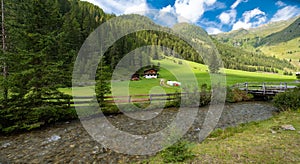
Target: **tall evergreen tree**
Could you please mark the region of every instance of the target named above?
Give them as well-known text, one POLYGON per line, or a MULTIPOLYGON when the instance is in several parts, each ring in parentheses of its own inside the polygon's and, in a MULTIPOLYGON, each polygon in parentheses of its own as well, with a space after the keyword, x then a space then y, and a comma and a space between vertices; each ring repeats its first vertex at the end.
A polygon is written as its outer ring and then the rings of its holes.
POLYGON ((14 25, 19 29, 16 30, 14 35, 15 43, 14 47, 18 50, 19 59, 18 64, 18 68, 12 74, 12 80, 16 84, 10 89, 14 92, 12 96, 20 99, 29 98, 33 101, 33 105, 41 104, 43 96, 48 96, 52 93, 58 93, 56 90, 56 86, 61 77, 59 69, 63 64, 57 60, 59 58, 58 51, 58 42, 60 34, 60 29, 62 26, 62 17, 59 11, 59 5, 57 0, 39 0, 25 1, 19 0, 20 2, 15 7, 23 10, 17 10, 15 14, 18 18, 22 17, 22 22, 14 22, 14 25), (22 29, 18 28, 22 27, 22 29))

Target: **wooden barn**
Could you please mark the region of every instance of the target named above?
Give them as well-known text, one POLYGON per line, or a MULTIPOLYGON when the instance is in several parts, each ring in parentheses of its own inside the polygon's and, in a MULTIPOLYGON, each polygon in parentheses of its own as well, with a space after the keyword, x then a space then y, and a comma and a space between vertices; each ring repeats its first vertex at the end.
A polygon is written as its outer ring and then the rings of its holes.
POLYGON ((139 81, 140 79, 140 75, 136 73, 132 75, 131 78, 132 81, 139 81))
POLYGON ((145 70, 144 73, 144 77, 147 79, 157 78, 158 76, 159 75, 157 70, 152 68, 152 69, 145 70))

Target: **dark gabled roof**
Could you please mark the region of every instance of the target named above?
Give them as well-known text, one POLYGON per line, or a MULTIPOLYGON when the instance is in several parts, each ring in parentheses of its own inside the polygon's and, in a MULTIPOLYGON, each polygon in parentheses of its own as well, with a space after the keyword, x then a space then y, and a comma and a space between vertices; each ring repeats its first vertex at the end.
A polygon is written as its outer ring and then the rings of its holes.
POLYGON ((157 70, 153 68, 154 69, 149 69, 144 71, 144 73, 151 71, 159 72, 157 71, 159 70, 157 70))
POLYGON ((139 77, 141 76, 137 73, 136 73, 131 76, 132 77, 139 77))

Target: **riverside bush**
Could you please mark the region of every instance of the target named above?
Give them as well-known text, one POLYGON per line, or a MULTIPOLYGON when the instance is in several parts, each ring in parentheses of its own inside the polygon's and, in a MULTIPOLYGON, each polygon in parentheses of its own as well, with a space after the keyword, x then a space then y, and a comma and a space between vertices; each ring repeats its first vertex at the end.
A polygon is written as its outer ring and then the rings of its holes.
POLYGON ((162 151, 161 154, 162 157, 164 162, 166 163, 183 162, 186 160, 194 158, 195 156, 190 148, 191 148, 192 144, 190 142, 183 140, 185 141, 180 141, 162 151))
POLYGON ((248 94, 244 91, 241 90, 237 88, 233 88, 233 89, 229 87, 227 88, 227 92, 226 101, 229 102, 233 103, 235 102, 248 101, 252 99, 253 97, 253 95, 249 94, 248 94))
POLYGON ((274 106, 276 106, 280 111, 293 110, 298 110, 300 107, 300 89, 298 86, 298 88, 282 93, 277 94, 274 98, 273 101, 274 106))
POLYGON ((69 120, 77 118, 76 112, 73 108, 69 108, 66 106, 62 106, 42 105, 44 106, 34 107, 24 107, 12 106, 8 108, 2 109, 0 111, 0 132, 3 133, 9 133, 19 131, 23 131, 30 130, 32 129, 41 127, 41 126, 56 122, 57 121, 62 121, 69 120))

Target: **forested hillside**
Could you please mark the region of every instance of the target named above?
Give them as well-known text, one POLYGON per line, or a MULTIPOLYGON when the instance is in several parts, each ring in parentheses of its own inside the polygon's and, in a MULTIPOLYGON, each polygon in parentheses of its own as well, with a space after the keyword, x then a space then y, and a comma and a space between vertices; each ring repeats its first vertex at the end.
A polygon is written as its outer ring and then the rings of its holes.
POLYGON ((4 4, 4 28, 6 33, 5 38, 5 48, 1 52, 0 61, 4 76, 1 76, 1 82, 0 125, 1 131, 9 132, 18 129, 29 129, 58 120, 76 116, 70 111, 65 111, 63 106, 53 104, 45 103, 44 98, 52 98, 63 97, 64 95, 56 90, 59 87, 71 86, 72 65, 79 49, 86 38, 95 28, 105 21, 115 16, 106 14, 99 8, 86 2, 80 2, 77 0, 34 0, 30 1, 18 0, 6 0, 4 4))
POLYGON ((233 69, 242 70, 253 72, 259 71, 268 72, 278 73, 281 70, 285 70, 286 68, 291 69, 296 69, 291 65, 288 60, 280 59, 271 56, 267 56, 262 53, 246 51, 240 48, 234 47, 227 44, 221 43, 215 40, 215 43, 224 63, 224 67, 227 68, 233 69))

